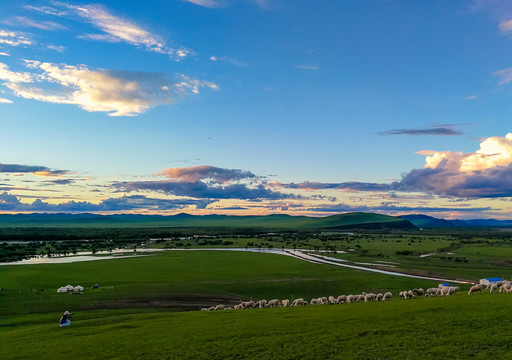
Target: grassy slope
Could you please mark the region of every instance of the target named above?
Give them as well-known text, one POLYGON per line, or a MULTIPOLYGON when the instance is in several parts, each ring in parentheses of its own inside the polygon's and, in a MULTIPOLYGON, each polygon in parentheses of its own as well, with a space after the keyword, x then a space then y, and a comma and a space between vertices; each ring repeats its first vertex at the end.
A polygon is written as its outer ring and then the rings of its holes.
POLYGON ((0 347, 0 359, 46 358, 51 359, 71 358, 94 359, 323 359, 329 358, 344 359, 503 359, 510 358, 511 350, 508 308, 511 295, 481 294, 469 297, 463 293, 449 298, 426 298, 411 300, 395 300, 377 303, 363 303, 328 306, 311 306, 300 308, 260 309, 239 311, 125 314, 114 312, 98 312, 76 313, 70 328, 59 328, 56 322, 59 314, 37 315, 17 319, 18 323, 7 328, 0 328, 4 346, 0 347))

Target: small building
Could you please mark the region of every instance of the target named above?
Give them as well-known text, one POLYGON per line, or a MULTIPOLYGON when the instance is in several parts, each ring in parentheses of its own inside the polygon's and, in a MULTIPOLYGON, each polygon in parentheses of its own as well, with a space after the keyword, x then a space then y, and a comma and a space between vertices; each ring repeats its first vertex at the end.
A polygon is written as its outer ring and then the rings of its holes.
POLYGON ((486 286, 490 285, 489 284, 503 281, 504 280, 498 277, 491 277, 493 278, 488 278, 480 279, 479 284, 486 286))

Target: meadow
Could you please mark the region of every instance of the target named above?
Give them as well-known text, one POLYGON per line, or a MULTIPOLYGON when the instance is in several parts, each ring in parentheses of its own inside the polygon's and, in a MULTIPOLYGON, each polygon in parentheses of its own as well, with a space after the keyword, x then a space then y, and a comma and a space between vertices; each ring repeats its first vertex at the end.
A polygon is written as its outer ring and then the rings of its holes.
MULTIPOLYGON (((50 358, 73 358, 222 359, 264 358, 269 359, 365 358, 370 359, 409 358, 507 358, 509 349, 508 310, 512 295, 483 293, 467 296, 468 285, 461 285, 461 292, 451 297, 433 298, 397 299, 398 291, 436 286, 439 282, 395 276, 311 263, 285 256, 266 253, 182 250, 161 252, 129 258, 65 264, 0 266, 0 337, 6 346, 0 346, 0 359, 50 358), (310 298, 333 295, 363 293, 392 291, 394 296, 390 301, 296 308, 256 309, 215 312, 198 311, 200 307, 222 304, 233 305, 242 300, 310 298), (66 284, 79 285, 86 287, 82 295, 57 294, 55 289, 66 284), (64 309, 75 313, 70 328, 59 328, 57 322, 64 309)), ((511 248, 508 241, 495 236, 466 238, 437 234, 336 234, 289 236, 272 234, 260 237, 222 237, 231 244, 218 246, 243 247, 250 243, 255 247, 268 248, 292 247, 322 250, 336 249, 346 251, 338 254, 320 253, 354 262, 393 263, 401 271, 440 274, 476 281, 481 277, 496 276, 512 277, 508 261, 511 248), (454 261, 458 257, 469 261, 454 261)), ((192 238, 186 241, 177 239, 147 243, 151 247, 199 247, 204 238, 192 238)))

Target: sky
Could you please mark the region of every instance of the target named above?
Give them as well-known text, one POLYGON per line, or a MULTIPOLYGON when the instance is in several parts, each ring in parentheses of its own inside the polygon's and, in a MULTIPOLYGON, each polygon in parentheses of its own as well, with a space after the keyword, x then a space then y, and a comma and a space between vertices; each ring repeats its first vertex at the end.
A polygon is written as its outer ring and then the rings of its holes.
POLYGON ((64 212, 68 213, 209 214, 255 215, 274 214, 321 216, 357 211, 396 215, 418 213, 449 219, 491 218, 512 220, 512 2, 499 0, 448 1, 364 0, 180 0, 79 2, 43 0, 1 0, 0 11, 0 213, 64 212))

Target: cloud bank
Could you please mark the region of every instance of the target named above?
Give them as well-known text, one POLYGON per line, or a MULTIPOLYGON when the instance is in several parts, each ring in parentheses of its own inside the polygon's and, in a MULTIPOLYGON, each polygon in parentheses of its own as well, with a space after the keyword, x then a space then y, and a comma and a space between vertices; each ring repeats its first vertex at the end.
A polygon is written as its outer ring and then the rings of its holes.
POLYGON ((0 163, 0 173, 30 173, 37 176, 41 176, 45 177, 52 176, 59 176, 71 173, 67 170, 59 170, 51 169, 45 166, 37 166, 14 164, 6 164, 0 163))
POLYGON ((142 210, 149 210, 158 211, 183 209, 193 205, 197 209, 203 209, 214 201, 208 200, 192 200, 184 199, 176 200, 149 198, 141 195, 125 196, 117 198, 109 198, 100 202, 99 205, 84 201, 70 201, 57 204, 52 204, 45 202, 40 199, 36 199, 32 204, 23 203, 15 196, 5 192, 0 194, 0 211, 25 212, 96 212, 119 211, 142 210))

